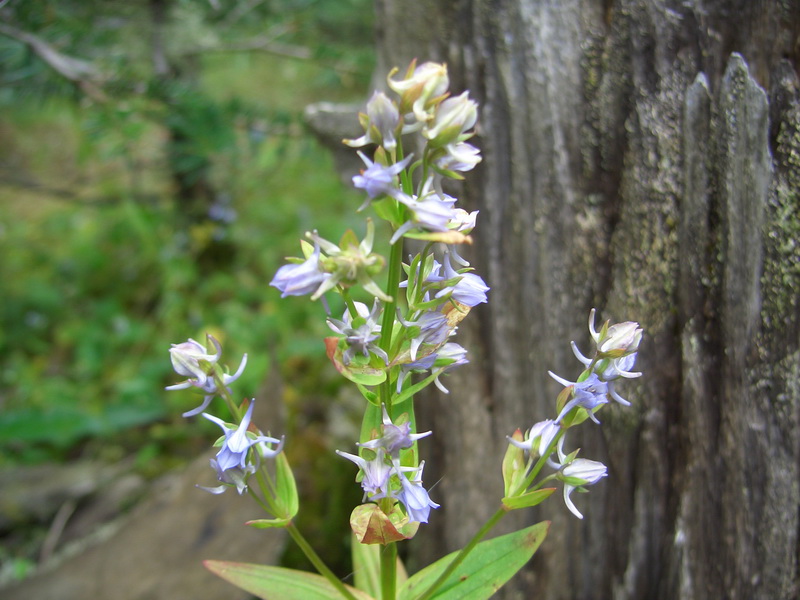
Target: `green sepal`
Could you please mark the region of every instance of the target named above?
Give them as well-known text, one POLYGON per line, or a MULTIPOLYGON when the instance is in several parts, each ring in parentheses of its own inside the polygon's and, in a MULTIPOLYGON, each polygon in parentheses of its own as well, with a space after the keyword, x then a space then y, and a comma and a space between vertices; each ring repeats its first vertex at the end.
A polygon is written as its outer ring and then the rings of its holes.
MULTIPOLYGON (((224 561, 206 560, 203 564, 210 571, 223 579, 263 600, 341 600, 342 594, 327 580, 319 575, 281 567, 224 561)), ((349 586, 344 587, 358 600, 375 600, 372 596, 349 586)))
POLYGON ((283 513, 279 516, 284 519, 290 520, 299 512, 299 499, 295 479, 287 458, 284 452, 280 452, 275 459, 276 471, 276 503, 278 507, 283 513))
MULTIPOLYGON (((437 600, 487 600, 528 562, 544 540, 549 530, 550 522, 544 521, 533 526, 480 543, 473 550, 437 590, 432 597, 437 600)), ((453 552, 432 564, 410 577, 400 589, 398 595, 398 600, 411 600, 419 596, 430 587, 459 553, 453 552)))
POLYGON ((514 510, 524 508, 535 506, 539 504, 545 500, 556 491, 556 488, 545 488, 533 491, 518 496, 506 497, 502 499, 502 504, 510 510, 514 510))
POLYGON ((345 231, 340 240, 339 247, 343 250, 345 250, 349 247, 358 248, 360 241, 352 229, 349 229, 345 231))
POLYGON ((587 485, 587 480, 583 478, 559 475, 558 478, 561 481, 566 485, 572 486, 576 488, 587 485))
POLYGON ((445 177, 451 178, 457 180, 463 180, 466 178, 459 173, 455 171, 440 168, 434 165, 431 165, 432 170, 441 175, 445 177))
MULTIPOLYGON (((526 466, 526 461, 524 457, 524 450, 509 442, 502 464, 502 471, 504 483, 504 495, 508 496, 519 487, 519 485, 524 479, 527 471, 526 466)), ((521 430, 517 429, 512 436, 515 441, 522 442, 524 438, 521 430)))

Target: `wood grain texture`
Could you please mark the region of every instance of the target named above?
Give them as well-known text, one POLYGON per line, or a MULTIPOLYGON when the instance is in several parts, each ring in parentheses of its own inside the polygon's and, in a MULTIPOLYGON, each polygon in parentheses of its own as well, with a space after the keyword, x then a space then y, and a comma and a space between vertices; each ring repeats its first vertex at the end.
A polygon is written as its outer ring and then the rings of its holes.
POLYGON ((431 395, 420 404, 419 419, 436 433, 427 448, 426 477, 442 480, 431 494, 442 506, 423 533, 421 561, 461 546, 495 506, 502 490, 499 471, 506 435, 553 414, 558 385, 546 376, 548 368, 570 379, 579 373, 568 342, 589 348, 585 321, 589 308, 596 305, 602 319, 639 320, 647 332, 638 363, 647 376, 619 386, 635 406, 604 409, 601 428, 585 424, 567 443, 609 466, 609 478, 576 500, 586 519, 578 522, 557 501, 524 515, 524 522, 552 518, 551 534, 531 564, 500 596, 519 598, 578 599, 617 598, 792 598, 798 595, 798 507, 800 472, 800 109, 798 73, 800 3, 736 0, 480 0, 424 1, 377 0, 379 73, 414 58, 447 61, 454 91, 468 88, 481 105, 480 144, 485 160, 456 193, 465 208, 481 210, 471 259, 492 288, 489 305, 477 308, 459 331, 460 342, 471 349, 471 364, 447 379, 450 395, 431 395))

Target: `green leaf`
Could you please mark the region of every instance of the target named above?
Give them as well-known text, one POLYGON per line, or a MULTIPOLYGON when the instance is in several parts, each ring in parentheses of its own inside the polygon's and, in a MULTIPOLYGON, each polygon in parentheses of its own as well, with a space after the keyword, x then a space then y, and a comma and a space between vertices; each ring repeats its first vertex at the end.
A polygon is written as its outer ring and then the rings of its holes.
POLYGON ((502 503, 511 510, 535 506, 547 499, 557 488, 544 488, 542 489, 533 491, 517 496, 503 498, 502 503))
POLYGON ((372 404, 367 404, 362 421, 360 436, 360 442, 363 443, 381 435, 382 419, 382 409, 380 405, 372 404))
POLYGON ((260 529, 284 527, 292 521, 289 517, 285 519, 260 519, 252 520, 245 522, 245 525, 260 529))
POLYGON ((280 515, 283 519, 290 520, 297 514, 299 507, 298 493, 295 480, 290 466, 284 452, 280 452, 275 459, 276 467, 276 475, 277 501, 278 505, 284 512, 280 515))
MULTIPOLYGON (((271 566, 223 561, 207 560, 203 565, 211 572, 232 584, 264 600, 341 600, 342 594, 328 581, 323 576, 296 570, 271 566)), ((349 586, 345 586, 357 600, 374 600, 370 595, 349 586)))
POLYGON ((379 406, 380 404, 379 395, 376 393, 368 389, 367 387, 360 384, 356 384, 363 397, 369 402, 374 405, 379 406))
MULTIPOLYGON (((433 596, 436 600, 484 600, 490 598, 520 569, 524 566, 537 550, 548 533, 550 522, 544 521, 533 526, 480 543, 455 570, 436 592, 433 596)), ((417 597, 431 586, 445 569, 457 557, 458 552, 453 552, 415 574, 400 588, 398 596, 399 600, 410 600, 417 597)))
POLYGON ((353 534, 351 541, 352 560, 354 575, 354 581, 356 588, 363 590, 379 600, 381 600, 380 561, 380 554, 381 548, 376 545, 368 545, 359 543, 357 538, 353 534))
MULTIPOLYGON (((380 563, 380 554, 383 548, 378 545, 370 545, 359 543, 354 535, 351 541, 353 566, 355 586, 371 595, 378 600, 381 600, 380 563)), ((396 583, 401 586, 407 579, 407 573, 401 560, 398 556, 396 571, 396 583)))
POLYGON ((398 404, 402 403, 411 398, 435 380, 439 373, 435 373, 430 375, 417 383, 404 389, 399 395, 394 398, 394 403, 398 404))

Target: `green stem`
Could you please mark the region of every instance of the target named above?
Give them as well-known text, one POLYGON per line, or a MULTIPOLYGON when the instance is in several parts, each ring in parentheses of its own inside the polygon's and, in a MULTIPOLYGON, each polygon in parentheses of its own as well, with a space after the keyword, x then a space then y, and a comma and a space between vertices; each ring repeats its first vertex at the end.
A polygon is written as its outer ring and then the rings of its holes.
POLYGON ((341 293, 351 317, 354 318, 360 317, 359 316, 357 309, 348 289, 340 287, 341 293))
POLYGON ((396 596, 396 578, 397 550, 396 543, 391 542, 384 546, 380 556, 381 588, 381 600, 395 600, 396 596))
POLYGON ((225 384, 224 385, 222 367, 215 363, 214 368, 214 377, 217 391, 225 402, 233 418, 237 425, 242 422, 243 414, 239 407, 233 399, 232 395, 225 384))
POLYGON ((341 581, 327 566, 318 555, 293 523, 289 523, 286 527, 293 539, 320 574, 324 576, 336 589, 343 597, 349 600, 357 600, 341 581))
POLYGON ((450 563, 429 588, 420 596, 415 600, 427 600, 431 598, 435 592, 453 573, 475 547, 502 518, 506 514, 507 510, 503 508, 499 508, 489 519, 450 563))

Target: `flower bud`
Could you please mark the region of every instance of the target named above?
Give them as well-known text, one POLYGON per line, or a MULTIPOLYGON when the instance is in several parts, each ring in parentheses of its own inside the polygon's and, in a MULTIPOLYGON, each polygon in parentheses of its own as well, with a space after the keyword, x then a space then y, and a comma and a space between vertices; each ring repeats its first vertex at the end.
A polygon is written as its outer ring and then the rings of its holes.
POLYGON ((597 461, 586 459, 576 459, 563 466, 558 476, 564 483, 563 495, 565 504, 570 511, 577 517, 581 519, 584 517, 575 506, 570 497, 572 491, 585 485, 593 485, 607 475, 607 469, 605 465, 597 461))
POLYGON ((173 344, 170 350, 170 357, 174 370, 180 375, 204 382, 212 370, 212 365, 218 361, 221 355, 221 347, 218 341, 208 333, 207 339, 214 347, 216 351, 214 354, 209 354, 205 346, 191 339, 183 343, 173 344))
POLYGON ((362 147, 368 144, 378 144, 383 146, 385 150, 391 152, 397 147, 396 132, 400 122, 400 116, 397 106, 383 93, 376 90, 366 107, 366 114, 360 114, 360 120, 366 135, 356 139, 346 139, 342 141, 350 147, 362 147))
POLYGON ((435 162, 436 166, 440 169, 455 172, 463 172, 472 170, 481 160, 480 151, 479 149, 466 142, 458 142, 445 145, 443 149, 440 149, 436 152, 438 157, 435 162), (443 151, 444 153, 439 156, 443 151))
POLYGON ((599 358, 617 358, 637 352, 642 336, 643 331, 637 322, 630 321, 616 324, 609 326, 607 321, 598 333, 595 329, 594 324, 595 309, 591 309, 589 319, 589 329, 592 337, 597 345, 599 358))
POLYGON ((463 141, 468 136, 466 132, 474 126, 477 120, 477 103, 469 99, 467 91, 458 96, 444 100, 437 108, 433 120, 424 127, 422 133, 429 141, 429 145, 434 148, 463 141))
POLYGON ((427 111, 447 90, 449 83, 446 64, 427 62, 415 67, 415 62, 412 62, 404 79, 397 81, 390 79, 396 70, 392 71, 387 79, 389 87, 400 95, 401 99, 400 106, 400 113, 404 115, 412 110, 417 120, 425 123, 430 117, 427 111))
POLYGON ((643 330, 638 327, 638 322, 625 322, 613 325, 609 328, 606 336, 598 345, 599 352, 606 355, 623 356, 631 354, 637 351, 642 335, 643 330))
POLYGON ((279 268, 270 284, 282 292, 281 297, 304 295, 314 293, 331 275, 320 270, 320 248, 318 243, 303 263, 290 263, 279 268))

